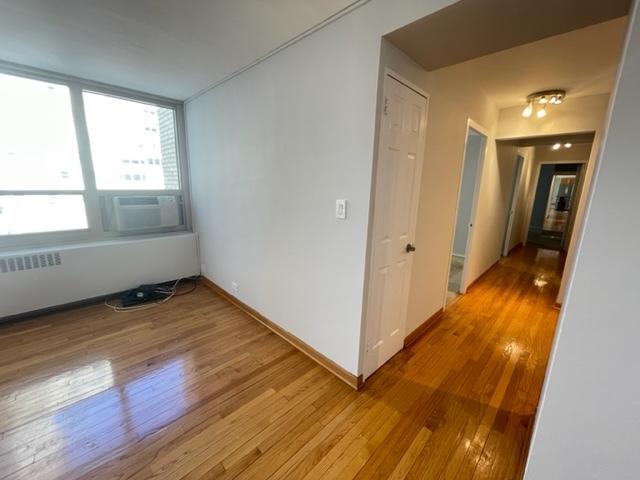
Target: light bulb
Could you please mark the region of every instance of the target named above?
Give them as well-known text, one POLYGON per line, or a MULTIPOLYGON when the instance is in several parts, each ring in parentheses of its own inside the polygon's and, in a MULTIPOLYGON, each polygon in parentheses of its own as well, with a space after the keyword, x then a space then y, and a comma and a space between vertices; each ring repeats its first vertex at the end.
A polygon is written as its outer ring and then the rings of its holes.
POLYGON ((536 114, 537 118, 540 118, 538 119, 544 118, 547 114, 545 107, 544 106, 538 110, 536 114))
POLYGON ((566 148, 570 148, 572 147, 572 143, 568 142, 564 144, 565 149, 566 148))
POLYGON ((525 108, 523 109, 522 114, 523 117, 528 118, 532 115, 533 111, 533 107, 532 102, 529 102, 525 108))
POLYGON ((557 98, 554 94, 553 97, 552 95, 549 101, 549 103, 553 104, 557 104, 557 98))
POLYGON ((543 96, 539 98, 538 103, 541 104, 546 104, 548 100, 547 99, 545 96, 543 96))
POLYGON ((558 150, 560 149, 562 145, 559 143, 557 143, 555 144, 551 147, 553 150, 558 150))

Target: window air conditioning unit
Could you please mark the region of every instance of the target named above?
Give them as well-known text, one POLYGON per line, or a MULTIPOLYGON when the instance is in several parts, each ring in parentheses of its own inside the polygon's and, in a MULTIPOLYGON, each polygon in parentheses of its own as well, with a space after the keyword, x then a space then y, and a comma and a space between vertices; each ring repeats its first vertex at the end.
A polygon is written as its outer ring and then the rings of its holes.
POLYGON ((113 197, 114 209, 115 227, 118 232, 125 232, 137 230, 154 229, 179 226, 181 225, 180 216, 180 205, 176 196, 163 195, 165 196, 117 196, 113 197))

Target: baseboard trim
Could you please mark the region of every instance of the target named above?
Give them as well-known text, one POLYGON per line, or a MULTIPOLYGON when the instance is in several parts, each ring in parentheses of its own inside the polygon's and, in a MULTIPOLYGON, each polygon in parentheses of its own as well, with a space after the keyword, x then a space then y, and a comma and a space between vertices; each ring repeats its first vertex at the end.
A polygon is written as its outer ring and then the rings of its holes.
POLYGON ((410 346, 418 340, 430 330, 434 326, 440 321, 444 313, 444 309, 440 308, 437 312, 432 315, 419 326, 410 333, 406 337, 404 341, 404 349, 410 346))
POLYGON ((499 262, 499 260, 498 260, 494 263, 481 274, 467 286, 467 292, 480 281, 484 277, 489 274, 492 270, 498 266, 499 262))
POLYGON ((508 256, 524 247, 522 242, 519 242, 511 248, 508 252, 508 256))
POLYGON ((358 390, 364 385, 363 376, 355 376, 307 344, 291 333, 279 326, 269 319, 206 277, 201 277, 202 284, 240 309, 303 353, 354 389, 358 390))

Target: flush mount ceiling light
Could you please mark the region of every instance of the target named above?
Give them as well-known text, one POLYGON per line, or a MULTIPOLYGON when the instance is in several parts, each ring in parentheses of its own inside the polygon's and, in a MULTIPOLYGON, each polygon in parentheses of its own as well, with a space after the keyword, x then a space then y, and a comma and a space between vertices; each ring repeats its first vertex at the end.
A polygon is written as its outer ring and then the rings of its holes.
POLYGON ((564 146, 565 149, 571 148, 573 143, 567 142, 563 144, 558 142, 558 143, 553 144, 551 147, 552 150, 559 150, 564 146))
POLYGON ((539 107, 536 113, 536 118, 544 118, 547 114, 547 105, 558 105, 562 103, 566 95, 566 90, 554 89, 553 90, 549 90, 532 93, 527 98, 527 104, 521 113, 523 117, 528 118, 532 116, 535 106, 539 107))

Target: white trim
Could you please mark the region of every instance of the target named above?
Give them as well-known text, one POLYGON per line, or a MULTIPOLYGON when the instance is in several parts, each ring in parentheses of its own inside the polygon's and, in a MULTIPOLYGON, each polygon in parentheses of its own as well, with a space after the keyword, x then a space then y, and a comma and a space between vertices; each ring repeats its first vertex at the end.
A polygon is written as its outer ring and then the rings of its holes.
POLYGON ((108 84, 79 77, 59 73, 48 70, 6 61, 0 60, 0 73, 30 78, 36 80, 42 80, 54 83, 67 85, 71 83, 82 85, 84 89, 90 91, 98 93, 102 93, 129 100, 136 100, 145 103, 172 108, 183 105, 182 101, 123 87, 108 84))
MULTIPOLYGON (((477 221, 477 213, 484 167, 489 143, 489 131, 471 119, 469 118, 467 124, 467 138, 470 129, 474 129, 485 137, 485 142, 483 151, 478 163, 474 188, 472 207, 470 218, 470 226, 467 238, 467 244, 465 250, 465 259, 461 274, 460 293, 466 293, 468 283, 468 267, 469 261, 472 256, 475 236, 475 225, 477 221)), ((465 140, 465 155, 466 153, 466 138, 465 140)))
POLYGON ((383 78, 389 76, 413 91, 423 97, 429 102, 429 95, 424 89, 417 85, 407 80, 398 73, 390 68, 386 67, 384 69, 384 74, 383 78))
MULTIPOLYGON (((382 124, 381 117, 383 113, 381 104, 384 98, 384 86, 387 76, 398 82, 426 99, 425 120, 425 138, 423 148, 423 157, 419 171, 416 171, 414 179, 414 189, 416 197, 415 205, 411 206, 416 208, 412 213, 411 237, 415 242, 416 229, 422 179, 422 172, 426 158, 426 132, 428 128, 428 123, 430 103, 430 96, 427 92, 386 66, 379 78, 378 104, 376 110, 376 133, 374 143, 374 151, 371 182, 369 220, 369 225, 367 235, 367 242, 364 285, 363 292, 363 304, 360 334, 360 346, 358 366, 358 374, 363 374, 365 369, 366 355, 367 330, 369 323, 369 314, 368 310, 370 301, 371 278, 371 270, 374 252, 373 239, 375 215, 375 201, 377 178, 378 159, 380 150, 379 146, 382 136, 381 126, 382 124)), ((404 339, 406 336, 408 309, 408 299, 404 309, 404 315, 402 333, 404 339)), ((410 278, 405 288, 410 291, 410 278)))
MULTIPOLYGON (((475 225, 482 177, 490 138, 489 131, 481 125, 468 117, 466 126, 463 151, 461 165, 459 171, 459 180, 456 205, 449 252, 447 259, 447 274, 444 292, 443 305, 446 309, 448 288, 451 272, 451 259, 454 255, 454 245, 458 211, 460 207, 460 200, 467 148, 467 142, 469 134, 469 130, 473 129, 485 137, 485 143, 482 155, 478 162, 474 187, 474 191, 469 225, 475 225)), ((467 242, 465 249, 465 256, 459 255, 456 256, 464 258, 463 267, 461 274, 460 288, 458 293, 464 294, 468 285, 467 280, 469 259, 472 255, 474 228, 470 227, 468 231, 467 242)))
POLYGON ((503 239, 503 247, 502 256, 506 257, 509 253, 510 247, 510 242, 513 230, 513 225, 515 221, 515 216, 517 208, 518 198, 521 186, 521 179, 524 168, 525 158, 519 151, 516 155, 516 170, 514 174, 514 179, 511 202, 510 203, 508 213, 506 230, 503 239))

